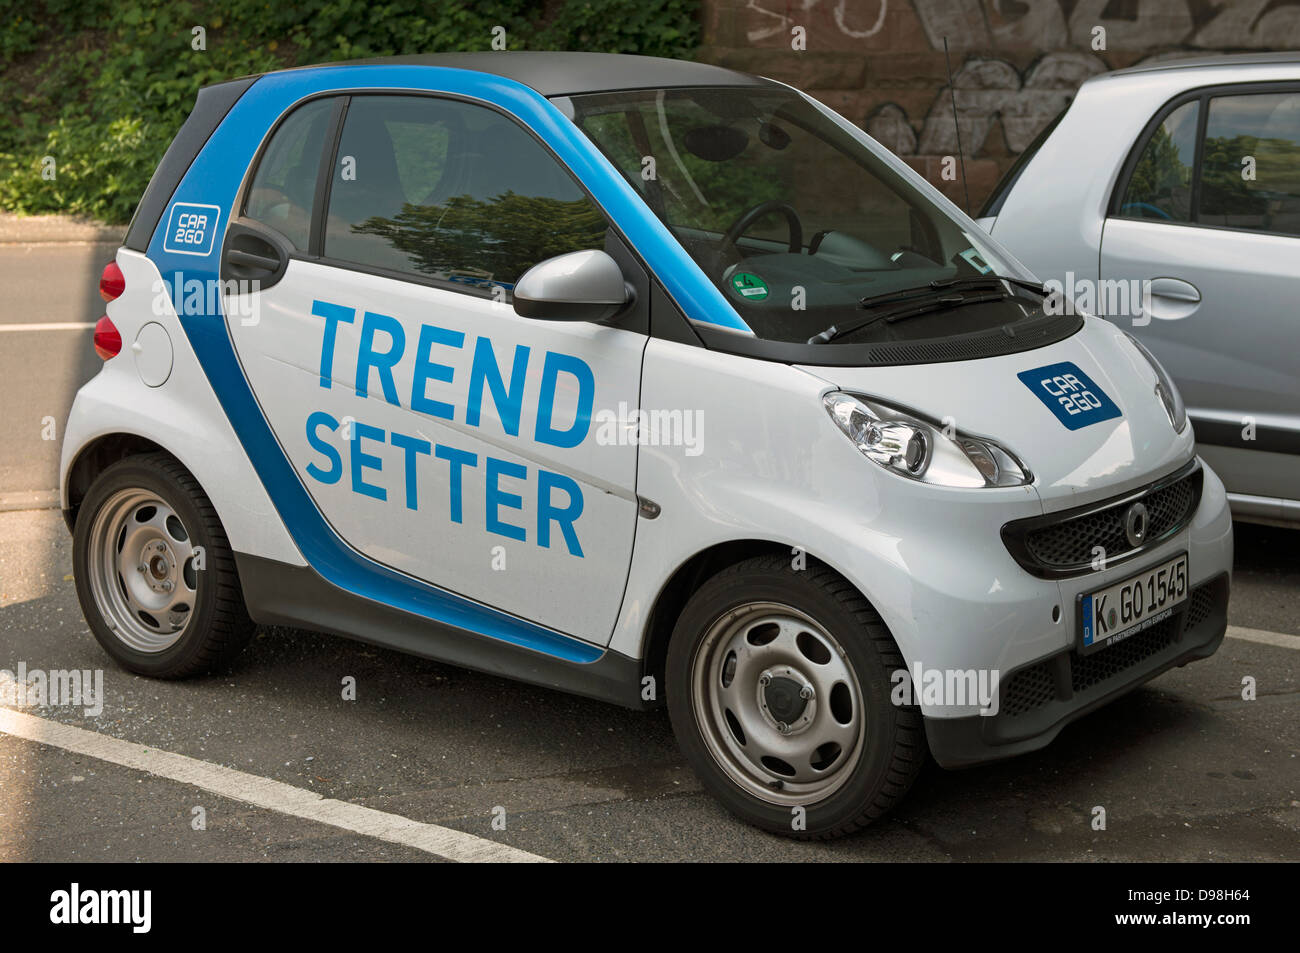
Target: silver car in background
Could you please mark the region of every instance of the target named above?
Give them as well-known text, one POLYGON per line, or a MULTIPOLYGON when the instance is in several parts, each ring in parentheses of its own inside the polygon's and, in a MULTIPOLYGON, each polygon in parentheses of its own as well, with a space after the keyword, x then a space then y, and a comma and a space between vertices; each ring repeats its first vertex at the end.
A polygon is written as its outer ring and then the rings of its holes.
POLYGON ((1045 282, 1058 282, 1082 309, 1105 316, 1145 344, 1174 378, 1186 402, 1201 454, 1226 483, 1235 518, 1300 526, 1300 56, 1299 52, 1175 60, 1125 69, 1092 78, 1010 169, 981 213, 981 223, 1045 282))

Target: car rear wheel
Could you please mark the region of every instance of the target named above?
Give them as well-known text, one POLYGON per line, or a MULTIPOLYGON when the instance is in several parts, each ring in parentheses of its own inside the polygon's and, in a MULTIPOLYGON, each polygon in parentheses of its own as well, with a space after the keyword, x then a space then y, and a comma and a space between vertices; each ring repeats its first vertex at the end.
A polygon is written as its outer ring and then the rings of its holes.
POLYGON ((754 558, 717 574, 696 591, 681 614, 670 643, 667 664, 667 703, 678 743, 706 787, 740 818, 775 833, 802 838, 832 838, 859 830, 885 814, 906 793, 924 761, 925 745, 919 711, 891 703, 891 675, 905 665, 884 623, 855 588, 829 568, 813 564, 796 571, 783 556, 754 558))
POLYGON ((74 577, 81 608, 96 639, 119 664, 135 673, 163 678, 180 678, 227 665, 251 637, 254 627, 247 614, 228 541, 212 505, 191 474, 170 455, 159 453, 129 457, 109 467, 95 480, 78 511, 74 537, 74 577))

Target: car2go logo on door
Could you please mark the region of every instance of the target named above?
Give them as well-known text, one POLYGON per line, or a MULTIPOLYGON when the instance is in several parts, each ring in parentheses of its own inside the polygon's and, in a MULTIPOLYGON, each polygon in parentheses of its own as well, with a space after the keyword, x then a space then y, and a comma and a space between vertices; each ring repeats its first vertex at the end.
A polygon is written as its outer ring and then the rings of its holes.
POLYGON ((1017 376, 1053 413, 1067 429, 1074 431, 1092 424, 1120 416, 1121 412, 1112 400, 1075 363, 1066 361, 1021 372, 1017 376))
POLYGON ((221 211, 219 207, 214 205, 186 203, 175 203, 171 209, 164 241, 164 250, 171 253, 205 257, 212 252, 221 211))

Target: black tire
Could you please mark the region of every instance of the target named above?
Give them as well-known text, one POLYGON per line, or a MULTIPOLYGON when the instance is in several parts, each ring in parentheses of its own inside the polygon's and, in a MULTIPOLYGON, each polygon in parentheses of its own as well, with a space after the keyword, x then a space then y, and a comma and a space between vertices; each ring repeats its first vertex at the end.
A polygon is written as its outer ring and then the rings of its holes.
POLYGON ((193 476, 171 455, 160 452, 128 457, 108 467, 97 478, 79 507, 74 534, 73 558, 76 589, 83 613, 97 641, 114 660, 131 672, 156 678, 177 679, 227 667, 250 639, 256 626, 248 617, 230 545, 213 506, 193 476), (196 594, 183 633, 173 644, 156 651, 138 651, 117 635, 97 602, 90 575, 98 568, 92 563, 92 528, 101 509, 122 492, 137 489, 152 495, 169 506, 182 523, 188 541, 204 548, 204 568, 193 575, 196 594))
POLYGON ((793 569, 787 556, 756 557, 726 569, 707 581, 693 594, 678 619, 669 646, 666 670, 666 700, 677 741, 704 786, 736 816, 767 831, 800 839, 832 839, 859 831, 885 815, 907 792, 926 760, 927 748, 919 709, 891 702, 891 674, 906 665, 883 621, 859 592, 838 573, 812 560, 801 570, 793 569), (843 659, 857 681, 865 723, 859 730, 862 744, 855 758, 851 756, 835 771, 845 772, 838 788, 800 805, 805 812, 803 829, 796 829, 794 807, 763 800, 728 774, 725 754, 714 755, 701 724, 697 702, 705 709, 695 662, 709 633, 747 605, 779 603, 799 611, 815 622, 843 648, 843 659))

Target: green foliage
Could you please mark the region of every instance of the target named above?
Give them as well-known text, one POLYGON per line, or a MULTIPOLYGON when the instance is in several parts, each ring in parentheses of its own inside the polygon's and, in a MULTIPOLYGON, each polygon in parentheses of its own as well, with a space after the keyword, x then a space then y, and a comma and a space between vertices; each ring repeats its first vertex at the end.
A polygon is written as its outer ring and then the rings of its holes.
POLYGON ((354 228, 355 232, 380 236, 412 258, 419 270, 436 277, 467 276, 513 283, 531 266, 550 257, 579 249, 603 247, 607 225, 601 213, 585 198, 569 201, 543 197, 521 196, 509 191, 486 202, 467 195, 450 198, 443 206, 406 204, 393 219, 373 218, 354 228))
POLYGON ((1177 145, 1165 127, 1161 126, 1156 130, 1134 169, 1124 200, 1126 213, 1142 217, 1162 217, 1152 211, 1151 207, 1160 209, 1175 220, 1185 221, 1189 218, 1191 166, 1183 162, 1177 145))
POLYGON ((492 49, 493 27, 505 27, 507 49, 563 49, 690 57, 698 42, 698 0, 550 0, 387 0, 306 0, 297 4, 252 0, 213 3, 196 0, 79 0, 0 0, 0 95, 10 121, 0 125, 0 208, 24 212, 77 212, 117 222, 127 221, 151 174, 188 113, 201 86, 237 76, 296 65, 387 55, 492 49), (192 49, 194 26, 206 29, 205 50, 192 49), (42 178, 42 158, 54 158, 56 178, 42 178))
POLYGON ((1201 212, 1208 215, 1261 217, 1257 227, 1271 227, 1261 218, 1268 215, 1270 205, 1280 203, 1290 209, 1300 195, 1300 144, 1285 138, 1238 135, 1233 137, 1207 137, 1205 145, 1202 175, 1201 212), (1254 179, 1248 180, 1243 177, 1243 157, 1254 158, 1256 166, 1254 179))

